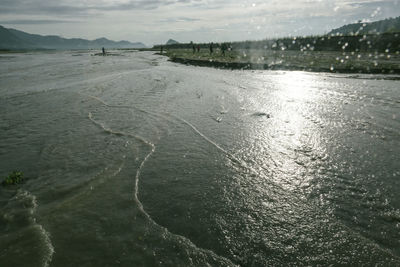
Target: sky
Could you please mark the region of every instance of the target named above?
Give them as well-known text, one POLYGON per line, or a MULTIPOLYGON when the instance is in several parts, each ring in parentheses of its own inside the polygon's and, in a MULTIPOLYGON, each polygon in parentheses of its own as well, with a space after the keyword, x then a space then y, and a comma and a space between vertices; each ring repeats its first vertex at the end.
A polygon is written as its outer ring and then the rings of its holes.
POLYGON ((400 16, 400 0, 254 0, 250 1, 244 0, 0 0, 0 25, 32 33, 46 35, 57 35, 67 38, 77 38, 94 39, 102 37, 118 41, 123 40, 134 42, 142 42, 149 46, 165 43, 169 38, 182 42, 211 42, 251 40, 288 36, 298 36, 328 33, 331 29, 359 21, 374 21, 386 18, 400 16))

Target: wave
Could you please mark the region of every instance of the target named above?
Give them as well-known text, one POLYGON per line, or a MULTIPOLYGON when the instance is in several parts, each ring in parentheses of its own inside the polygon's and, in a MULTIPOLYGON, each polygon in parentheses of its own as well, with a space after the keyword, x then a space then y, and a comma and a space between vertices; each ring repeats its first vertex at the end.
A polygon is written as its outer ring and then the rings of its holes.
MULTIPOLYGON (((41 266, 48 267, 52 260, 53 255, 55 251, 51 239, 50 234, 42 225, 38 223, 35 215, 38 206, 36 196, 27 191, 19 189, 16 193, 14 197, 11 198, 3 209, 3 220, 5 221, 8 234, 2 237, 3 241, 11 240, 17 240, 15 245, 15 241, 12 243, 14 247, 17 246, 16 250, 25 250, 30 241, 34 243, 34 247, 40 251, 34 256, 40 256, 37 260, 41 266), (19 243, 21 243, 21 247, 19 247, 19 243)), ((29 259, 30 261, 35 262, 35 259, 29 259)), ((18 261, 19 259, 12 259, 18 261)))

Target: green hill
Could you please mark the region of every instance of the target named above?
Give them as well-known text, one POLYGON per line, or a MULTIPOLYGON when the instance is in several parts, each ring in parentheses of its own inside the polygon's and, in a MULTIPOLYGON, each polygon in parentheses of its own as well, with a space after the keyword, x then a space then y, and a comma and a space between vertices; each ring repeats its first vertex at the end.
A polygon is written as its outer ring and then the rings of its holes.
POLYGON ((400 17, 395 18, 390 18, 378 21, 372 22, 360 22, 352 24, 345 25, 339 28, 331 30, 327 35, 349 35, 372 34, 376 34, 392 32, 400 32, 400 17))

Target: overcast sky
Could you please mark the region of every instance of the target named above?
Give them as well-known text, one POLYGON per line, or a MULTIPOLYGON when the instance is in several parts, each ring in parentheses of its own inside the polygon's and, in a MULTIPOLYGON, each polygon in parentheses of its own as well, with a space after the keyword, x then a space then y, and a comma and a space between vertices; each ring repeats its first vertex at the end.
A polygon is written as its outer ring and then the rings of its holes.
POLYGON ((13 28, 32 33, 47 35, 59 35, 67 38, 78 37, 88 39, 103 37, 114 40, 139 41, 149 45, 164 43, 171 38, 181 42, 195 42, 253 40, 284 36, 293 36, 325 33, 337 27, 360 20, 373 21, 390 17, 396 17, 400 15, 400 0, 255 0, 251 1, 241 0, 0 0, 0 25, 9 28, 13 28))

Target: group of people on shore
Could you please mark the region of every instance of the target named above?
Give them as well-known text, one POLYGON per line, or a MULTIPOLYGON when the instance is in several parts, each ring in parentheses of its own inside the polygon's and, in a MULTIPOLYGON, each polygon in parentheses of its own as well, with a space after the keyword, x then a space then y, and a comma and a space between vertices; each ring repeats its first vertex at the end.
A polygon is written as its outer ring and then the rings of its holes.
MULTIPOLYGON (((233 49, 225 43, 222 43, 220 47, 222 55, 225 56, 225 52, 228 50, 229 50, 233 49)), ((201 52, 200 51, 200 47, 199 43, 197 46, 192 42, 191 42, 193 53, 194 54, 195 54, 197 50, 197 53, 201 52)), ((214 50, 214 45, 212 41, 209 45, 209 49, 210 55, 213 54, 214 50)))

